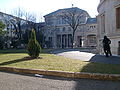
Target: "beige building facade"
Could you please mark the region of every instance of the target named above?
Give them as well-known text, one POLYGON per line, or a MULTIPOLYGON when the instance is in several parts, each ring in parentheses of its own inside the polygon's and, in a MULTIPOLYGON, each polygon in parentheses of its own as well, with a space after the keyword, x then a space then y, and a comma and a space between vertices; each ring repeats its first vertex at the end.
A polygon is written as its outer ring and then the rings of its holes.
POLYGON ((85 47, 96 47, 97 45, 97 22, 96 18, 88 18, 86 24, 86 26, 84 38, 85 39, 84 42, 85 47))
POLYGON ((97 27, 96 18, 90 18, 90 15, 84 10, 80 9, 76 7, 72 7, 72 8, 62 9, 60 9, 56 11, 51 13, 44 16, 46 25, 45 28, 46 26, 45 32, 46 30, 45 37, 46 35, 46 40, 48 43, 48 47, 53 48, 68 48, 72 47, 72 33, 73 31, 69 24, 66 22, 65 21, 63 18, 59 17, 59 16, 64 13, 61 13, 64 11, 73 9, 73 8, 79 10, 78 11, 77 14, 83 14, 80 16, 82 16, 80 20, 80 23, 76 31, 75 30, 74 42, 74 46, 75 48, 80 47, 95 47, 97 42, 96 41, 97 27))
POLYGON ((98 48, 101 54, 102 52, 103 54, 102 46, 102 42, 104 35, 108 36, 108 39, 109 37, 112 43, 111 44, 111 48, 112 54, 118 55, 119 53, 120 55, 120 0, 100 0, 100 5, 99 3, 98 9, 99 15, 97 16, 98 26, 98 32, 97 36, 98 40, 98 48))

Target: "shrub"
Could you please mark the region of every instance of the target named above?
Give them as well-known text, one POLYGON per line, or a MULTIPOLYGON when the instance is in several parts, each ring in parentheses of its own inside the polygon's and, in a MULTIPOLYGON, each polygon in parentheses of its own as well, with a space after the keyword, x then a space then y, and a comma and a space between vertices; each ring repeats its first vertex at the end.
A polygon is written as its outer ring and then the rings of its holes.
POLYGON ((4 45, 4 41, 2 36, 0 36, 0 50, 3 49, 4 45))
POLYGON ((4 37, 5 33, 4 28, 5 28, 5 24, 2 24, 4 23, 0 21, 0 49, 3 49, 4 45, 4 37))
POLYGON ((35 30, 32 30, 30 40, 29 40, 27 49, 29 56, 33 57, 31 58, 35 58, 39 57, 40 51, 41 51, 41 47, 37 40, 36 39, 36 35, 35 30))

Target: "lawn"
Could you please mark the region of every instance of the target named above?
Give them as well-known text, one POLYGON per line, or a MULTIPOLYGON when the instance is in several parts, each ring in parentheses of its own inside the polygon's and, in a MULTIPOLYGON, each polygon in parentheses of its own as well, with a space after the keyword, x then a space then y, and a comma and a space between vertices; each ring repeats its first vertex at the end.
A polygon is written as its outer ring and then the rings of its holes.
POLYGON ((7 50, 8 51, 4 50, 2 50, 4 51, 0 51, 0 66, 14 67, 30 69, 37 69, 54 70, 62 71, 79 72, 86 72, 101 73, 118 74, 120 74, 120 65, 105 64, 101 63, 85 62, 79 60, 75 60, 67 58, 61 56, 57 56, 52 54, 46 53, 46 51, 49 52, 47 51, 49 50, 42 51, 42 52, 39 59, 32 59, 32 60, 25 58, 29 56, 25 53, 27 51, 23 50, 9 50, 11 51, 7 50), (15 53, 16 52, 18 53, 15 53))

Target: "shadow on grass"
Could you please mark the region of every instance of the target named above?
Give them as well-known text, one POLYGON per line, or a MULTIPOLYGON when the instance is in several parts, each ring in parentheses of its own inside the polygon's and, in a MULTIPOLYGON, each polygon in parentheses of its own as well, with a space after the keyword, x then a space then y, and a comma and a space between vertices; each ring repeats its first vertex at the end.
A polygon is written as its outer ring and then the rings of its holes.
MULTIPOLYGON (((111 74, 120 74, 120 57, 113 56, 109 57, 105 57, 104 55, 96 55, 92 57, 91 58, 89 61, 86 62, 89 62, 87 65, 82 68, 83 69, 79 71, 81 72, 85 72, 94 73, 111 74)), ((120 88, 120 83, 116 81, 116 82, 104 80, 97 80, 87 79, 83 79, 82 78, 83 82, 81 82, 82 85, 86 80, 86 84, 81 86, 80 84, 80 82, 76 82, 75 90, 119 90, 120 88), (111 82, 111 86, 110 84, 111 82)))
MULTIPOLYGON (((0 50, 0 54, 4 54, 17 53, 27 53, 29 52, 25 49, 3 49, 5 50, 0 50)), ((41 53, 46 54, 47 52, 47 54, 51 52, 53 49, 43 49, 42 48, 41 53)))
POLYGON ((1 63, 0 62, 1 67, 3 65, 7 65, 15 63, 21 62, 29 60, 39 59, 43 59, 41 57, 35 58, 28 57, 24 57, 24 58, 14 60, 1 63))
POLYGON ((0 50, 0 54, 4 54, 15 53, 26 53, 28 52, 24 49, 3 49, 5 50, 0 50))

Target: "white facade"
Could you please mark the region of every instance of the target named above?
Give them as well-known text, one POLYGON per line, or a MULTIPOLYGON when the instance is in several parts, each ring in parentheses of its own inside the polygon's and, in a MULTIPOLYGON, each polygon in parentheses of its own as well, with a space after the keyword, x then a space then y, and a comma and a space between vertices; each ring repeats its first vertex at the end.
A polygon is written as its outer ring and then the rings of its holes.
POLYGON ((118 50, 119 51, 118 49, 120 48, 120 28, 117 26, 120 25, 120 9, 119 11, 120 5, 120 0, 100 0, 100 5, 99 3, 98 9, 99 15, 97 16, 98 24, 98 37, 97 35, 98 39, 98 48, 101 54, 102 52, 103 54, 102 47, 102 40, 105 34, 106 35, 107 35, 109 39, 110 37, 110 39, 112 43, 111 46, 111 50, 113 54, 117 55, 119 54, 118 50))
POLYGON ((85 46, 86 47, 96 47, 97 45, 97 36, 96 38, 97 34, 97 22, 96 18, 88 18, 88 19, 86 23, 86 28, 85 32, 86 32, 84 36, 85 38, 85 42, 84 40, 85 46))
MULTIPOLYGON (((68 23, 67 22, 66 23, 64 19, 59 16, 63 14, 62 11, 63 13, 63 11, 71 9, 72 8, 67 8, 69 9, 60 9, 56 11, 44 16, 45 17, 46 29, 46 34, 45 32, 46 36, 45 34, 46 38, 46 41, 48 41, 50 45, 49 46, 53 48, 67 48, 71 47, 72 43, 71 41, 72 37, 73 30, 72 29, 68 23)), ((75 9, 79 9, 78 10, 77 14, 82 14, 82 16, 80 20, 80 23, 75 33, 74 42, 74 47, 83 47, 92 46, 96 46, 96 43, 90 45, 90 44, 86 38, 87 38, 87 35, 95 35, 96 38, 97 28, 97 23, 88 23, 87 25, 87 21, 89 17, 90 18, 89 14, 85 11, 75 7, 75 9), (90 27, 92 26, 94 27, 89 30, 87 29, 90 27), (89 43, 86 43, 87 42, 89 43), (86 45, 87 44, 89 45, 86 45)), ((94 36, 93 37, 94 39, 94 36)), ((88 38, 89 40, 89 37, 88 38)))

